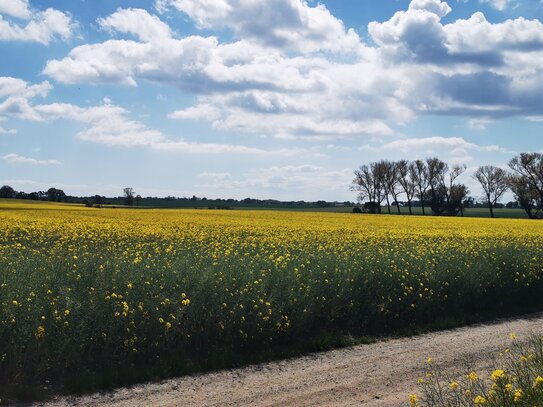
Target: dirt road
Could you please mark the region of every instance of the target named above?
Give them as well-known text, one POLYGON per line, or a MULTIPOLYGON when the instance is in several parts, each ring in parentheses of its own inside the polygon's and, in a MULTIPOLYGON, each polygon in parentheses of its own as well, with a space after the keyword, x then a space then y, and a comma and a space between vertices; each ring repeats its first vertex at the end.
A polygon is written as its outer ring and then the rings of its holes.
POLYGON ((462 368, 466 357, 472 358, 477 369, 486 369, 490 357, 509 343, 509 332, 515 332, 520 340, 531 332, 543 333, 543 314, 536 314, 524 318, 439 332, 408 338, 391 340, 321 353, 295 359, 270 363, 238 369, 175 379, 153 384, 146 384, 118 390, 110 393, 97 394, 74 398, 61 398, 46 404, 46 406, 103 406, 110 405, 126 407, 143 406, 370 406, 382 407, 405 406, 408 394, 416 390, 418 378, 423 371, 427 358, 431 357, 444 370, 454 371, 462 368))

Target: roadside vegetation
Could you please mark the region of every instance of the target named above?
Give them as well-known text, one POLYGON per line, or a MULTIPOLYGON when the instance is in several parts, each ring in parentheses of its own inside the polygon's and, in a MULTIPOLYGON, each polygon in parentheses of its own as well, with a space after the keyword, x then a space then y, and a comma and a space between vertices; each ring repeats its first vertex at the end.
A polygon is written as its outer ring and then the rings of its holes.
POLYGON ((442 373, 431 358, 428 359, 428 368, 423 377, 419 378, 418 382, 421 396, 413 393, 409 399, 411 407, 475 407, 479 406, 498 407, 530 407, 543 405, 543 337, 535 334, 523 341, 518 340, 515 334, 511 333, 511 343, 496 353, 493 363, 494 367, 490 371, 482 372, 473 371, 467 361, 465 371, 454 376, 448 376, 442 373))

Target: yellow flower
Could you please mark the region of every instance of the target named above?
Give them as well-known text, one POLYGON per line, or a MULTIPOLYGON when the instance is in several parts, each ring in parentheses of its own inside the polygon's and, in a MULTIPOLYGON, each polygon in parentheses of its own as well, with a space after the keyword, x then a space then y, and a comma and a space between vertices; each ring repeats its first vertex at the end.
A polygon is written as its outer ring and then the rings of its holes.
POLYGON ((479 395, 475 397, 474 402, 477 405, 482 405, 486 403, 487 401, 485 397, 479 395))
POLYGON ((427 363, 429 363, 429 364, 433 362, 433 360, 430 356, 429 358, 428 356, 427 363))
POLYGON ((419 406, 418 399, 417 395, 413 394, 412 393, 409 397, 410 407, 417 407, 419 406))
POLYGON ((421 377, 418 378, 418 382, 419 384, 423 384, 425 383, 425 379, 421 377))
POLYGON ((538 375, 535 379, 534 384, 534 386, 540 386, 543 382, 543 377, 538 375))
POLYGON ((513 388, 512 384, 509 383, 504 386, 506 387, 504 387, 506 392, 511 392, 513 388))
POLYGON ((65 316, 68 316, 70 314, 70 310, 65 310, 64 313, 65 316))
POLYGON ((456 382, 454 381, 449 384, 449 388, 452 390, 456 390, 459 386, 460 385, 456 382))
POLYGON ((182 305, 187 306, 190 304, 190 300, 187 298, 185 298, 185 299, 181 301, 182 305))
POLYGON ((45 334, 45 328, 41 325, 37 327, 35 334, 36 338, 39 339, 43 338, 45 334))
POLYGON ((14 306, 17 306, 18 304, 17 300, 13 300, 12 303, 14 306))
POLYGON ((513 332, 511 332, 509 336, 512 341, 513 339, 513 341, 517 339, 517 337, 515 333, 513 332))
POLYGON ((172 324, 169 322, 166 322, 165 326, 168 330, 169 329, 172 327, 172 324))
POLYGON ((477 374, 474 372, 470 372, 467 376, 467 378, 471 381, 476 381, 478 378, 477 374))
POLYGON ((505 371, 500 369, 497 369, 493 371, 491 375, 491 379, 494 381, 496 381, 499 379, 503 378, 505 375, 505 371))
POLYGON ((523 396, 524 393, 523 393, 522 389, 519 388, 514 391, 514 402, 517 402, 521 400, 523 396))

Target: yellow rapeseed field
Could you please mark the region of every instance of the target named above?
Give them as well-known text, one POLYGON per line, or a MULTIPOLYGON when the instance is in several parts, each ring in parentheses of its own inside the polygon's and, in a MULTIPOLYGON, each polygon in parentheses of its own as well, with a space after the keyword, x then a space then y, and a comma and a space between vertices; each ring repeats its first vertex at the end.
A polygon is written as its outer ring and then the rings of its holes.
POLYGON ((236 364, 266 355, 317 348, 321 337, 371 334, 472 317, 524 311, 543 305, 543 222, 524 220, 450 218, 260 211, 168 210, 86 208, 77 206, 0 201, 0 384, 9 385, 17 382, 40 383, 44 380, 92 386, 174 374, 203 368, 236 364))

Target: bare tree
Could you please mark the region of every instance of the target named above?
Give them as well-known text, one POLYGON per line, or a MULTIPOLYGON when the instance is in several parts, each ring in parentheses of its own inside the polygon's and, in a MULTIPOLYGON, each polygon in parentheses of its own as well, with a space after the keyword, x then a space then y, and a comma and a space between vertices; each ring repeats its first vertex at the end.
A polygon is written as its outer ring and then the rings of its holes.
POLYGON ((501 168, 493 166, 480 166, 472 177, 477 180, 481 185, 485 194, 488 204, 491 218, 494 218, 494 207, 509 187, 508 176, 506 171, 501 168))
POLYGON ((129 187, 127 187, 123 189, 124 199, 124 204, 128 206, 132 206, 134 201, 134 193, 135 195, 133 188, 129 187))
POLYGON ((355 176, 350 189, 358 192, 358 200, 362 202, 367 199, 369 202, 370 210, 380 212, 380 194, 381 196, 380 187, 375 176, 373 165, 370 166, 366 165, 362 165, 359 169, 354 172, 355 176))
POLYGON ((415 194, 416 188, 416 177, 417 171, 415 163, 410 163, 406 160, 399 160, 396 164, 398 175, 398 182, 402 188, 406 196, 408 202, 409 214, 412 215, 412 201, 415 194))
POLYGON ((399 202, 398 197, 401 192, 401 186, 399 182, 399 177, 397 163, 395 162, 385 161, 386 169, 386 183, 388 191, 396 204, 398 214, 401 214, 399 202))
POLYGON ((387 178, 388 166, 386 161, 378 161, 370 164, 374 177, 376 184, 376 189, 378 193, 378 202, 380 203, 386 200, 387 206, 387 211, 389 215, 391 213, 390 208, 390 193, 388 187, 387 178))
POLYGON ((417 160, 413 162, 413 168, 409 170, 412 172, 412 177, 417 190, 417 195, 421 203, 422 210, 422 214, 425 215, 425 196, 429 187, 429 179, 428 168, 426 162, 421 160, 417 160))
POLYGON ((510 186, 520 205, 525 211, 530 218, 534 219, 539 218, 543 218, 543 154, 539 153, 523 153, 509 161, 509 166, 516 174, 509 178, 510 186))
MULTIPOLYGON (((430 204, 432 211, 435 215, 442 215, 445 211, 449 215, 454 215, 463 210, 459 206, 458 195, 454 189, 456 179, 465 171, 466 165, 455 165, 449 171, 449 166, 444 162, 436 158, 430 158, 425 162, 427 163, 429 184, 430 204), (455 192, 454 201, 453 198, 453 192, 455 192)), ((467 187, 465 191, 467 195, 467 187)))

